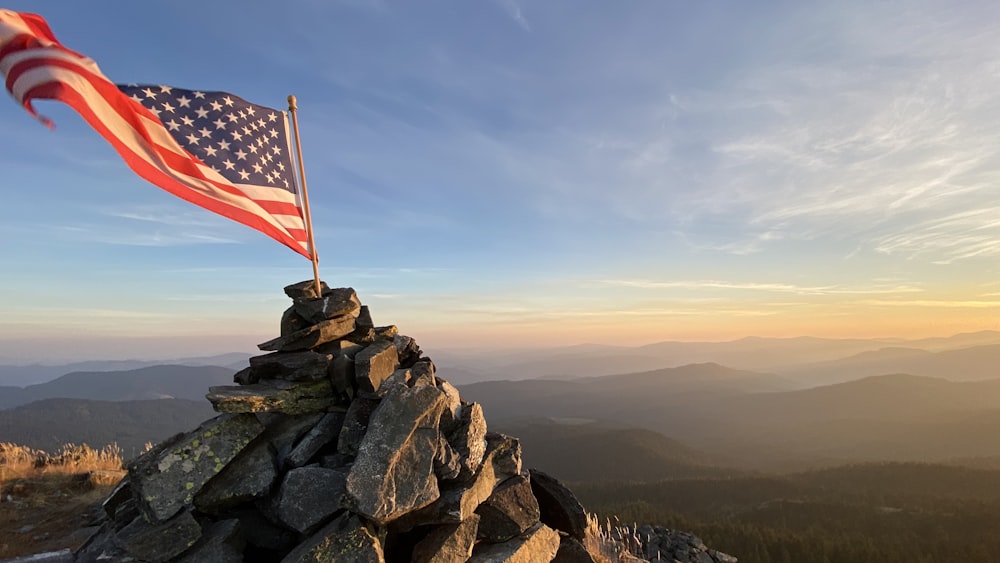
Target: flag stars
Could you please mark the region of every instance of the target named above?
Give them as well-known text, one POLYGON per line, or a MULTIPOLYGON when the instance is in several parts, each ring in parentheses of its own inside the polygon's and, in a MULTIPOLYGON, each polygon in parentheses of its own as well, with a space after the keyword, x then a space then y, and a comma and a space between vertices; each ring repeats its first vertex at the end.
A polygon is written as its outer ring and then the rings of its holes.
POLYGON ((159 86, 161 93, 167 93, 167 94, 171 93, 173 88, 169 86, 163 85, 159 86))
POLYGON ((198 92, 153 86, 133 85, 129 87, 119 86, 122 92, 154 114, 159 113, 164 127, 181 146, 207 167, 218 172, 219 177, 235 183, 294 190, 295 180, 291 173, 293 168, 284 150, 288 126, 284 119, 284 112, 250 104, 232 95, 221 92, 198 92))

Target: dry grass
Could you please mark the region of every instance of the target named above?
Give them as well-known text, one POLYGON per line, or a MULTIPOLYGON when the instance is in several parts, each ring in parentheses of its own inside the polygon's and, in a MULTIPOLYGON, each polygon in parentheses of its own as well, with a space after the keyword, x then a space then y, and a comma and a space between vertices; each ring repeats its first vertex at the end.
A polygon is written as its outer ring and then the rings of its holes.
POLYGON ((603 526, 595 514, 587 514, 588 524, 584 541, 584 546, 597 563, 634 563, 647 561, 636 555, 641 550, 642 542, 633 531, 620 525, 617 520, 613 523, 608 519, 603 526))
POLYGON ((115 445, 96 450, 86 445, 66 444, 53 454, 10 443, 0 443, 0 559, 65 548, 75 548, 86 535, 84 529, 93 518, 95 504, 100 502, 124 475, 121 450, 115 445))

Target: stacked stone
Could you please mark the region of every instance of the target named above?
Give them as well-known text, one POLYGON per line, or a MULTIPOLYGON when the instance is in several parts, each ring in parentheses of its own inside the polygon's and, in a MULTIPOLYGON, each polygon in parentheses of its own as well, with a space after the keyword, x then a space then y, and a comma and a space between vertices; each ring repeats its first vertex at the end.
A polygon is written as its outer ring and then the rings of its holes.
POLYGON ((435 373, 435 367, 412 338, 399 334, 395 326, 376 327, 353 289, 322 287, 318 296, 310 280, 284 288, 294 304, 282 315, 279 337, 258 346, 269 353, 249 359, 249 367, 234 375, 236 386, 212 387, 207 397, 221 414, 193 431, 170 438, 130 463, 127 477, 103 505, 108 517, 100 530, 75 555, 77 561, 297 562, 593 562, 582 546, 587 522, 584 510, 570 491, 546 474, 522 469, 520 444, 515 438, 488 432, 481 405, 462 400, 457 390, 435 373))

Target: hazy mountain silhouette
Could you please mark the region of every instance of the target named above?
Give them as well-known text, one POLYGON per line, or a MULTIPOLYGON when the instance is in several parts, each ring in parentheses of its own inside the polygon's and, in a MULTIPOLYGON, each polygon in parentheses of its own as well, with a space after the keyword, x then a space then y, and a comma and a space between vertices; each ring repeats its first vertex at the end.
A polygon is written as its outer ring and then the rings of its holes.
POLYGON ((72 372, 99 372, 132 370, 159 365, 212 366, 226 367, 236 370, 246 367, 248 358, 253 354, 247 353, 236 352, 209 356, 181 358, 167 361, 163 360, 125 360, 89 361, 59 364, 32 364, 28 365, 12 364, 0 364, 0 388, 10 386, 21 387, 43 383, 72 372))
POLYGON ((523 459, 526 466, 542 470, 564 481, 656 481, 666 479, 705 477, 716 477, 734 474, 736 470, 724 469, 729 460, 710 455, 650 430, 634 428, 613 428, 592 423, 562 423, 548 419, 523 419, 494 422, 490 420, 490 429, 518 437, 523 448, 523 459))
POLYGON ((147 399, 172 398, 203 400, 210 386, 232 384, 233 369, 215 366, 158 365, 132 370, 104 372, 76 372, 67 374, 45 383, 23 387, 0 387, 0 408, 8 408, 47 398, 73 398, 116 401, 147 399))
POLYGON ((909 347, 892 347, 871 351, 832 361, 788 367, 778 370, 802 384, 815 384, 841 382, 869 376, 891 373, 906 373, 958 381, 965 381, 991 379, 1000 377, 1000 344, 988 344, 935 352, 909 347))
POLYGON ((463 396, 482 403, 489 420, 500 420, 511 417, 573 417, 654 430, 709 453, 737 458, 747 467, 772 469, 837 464, 850 460, 940 461, 952 458, 1000 455, 1000 442, 995 440, 995 422, 1000 422, 1000 380, 955 383, 943 379, 899 374, 871 377, 851 382, 795 391, 757 392, 730 384, 734 382, 774 382, 765 375, 733 370, 709 364, 646 373, 562 381, 543 380, 480 383, 461 387, 463 396), (735 373, 750 374, 743 377, 731 377, 735 373))
POLYGON ((0 442, 9 442, 53 452, 65 443, 86 444, 98 449, 108 444, 116 443, 122 448, 124 457, 131 457, 141 452, 146 442, 157 443, 174 434, 196 428, 201 422, 218 414, 207 400, 166 399, 134 401, 101 401, 81 399, 47 399, 0 411, 0 442))
MULTIPOLYGON (((1000 331, 984 331, 944 337, 913 340, 893 339, 838 339, 807 337, 783 338, 750 337, 724 342, 689 342, 669 341, 633 347, 590 344, 545 349, 435 353, 436 362, 444 375, 457 385, 493 380, 518 380, 540 378, 564 379, 647 371, 696 363, 715 363, 742 369, 797 375, 795 368, 805 368, 826 362, 833 362, 859 354, 895 347, 910 348, 932 352, 940 352, 985 345, 1000 345, 1000 331)), ((863 375, 875 375, 908 370, 901 368, 863 375)), ((822 381, 809 379, 806 384, 822 381)))

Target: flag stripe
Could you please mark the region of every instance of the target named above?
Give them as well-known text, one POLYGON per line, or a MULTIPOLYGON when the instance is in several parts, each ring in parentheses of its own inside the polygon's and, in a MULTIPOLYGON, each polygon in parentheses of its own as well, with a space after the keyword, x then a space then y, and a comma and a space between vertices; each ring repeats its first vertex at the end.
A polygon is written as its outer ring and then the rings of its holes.
MULTIPOLYGON (((154 112, 127 95, 103 75, 92 60, 64 47, 55 39, 44 20, 37 16, 0 10, 0 70, 6 77, 5 84, 15 99, 37 118, 32 99, 51 99, 64 102, 75 110, 102 136, 110 143, 135 173, 159 187, 183 199, 258 230, 307 257, 311 256, 299 202, 292 185, 287 189, 265 185, 234 183, 183 147, 154 112)), ((271 184, 280 178, 276 172, 266 177, 271 184)), ((274 155, 267 153, 268 163, 274 155)))

